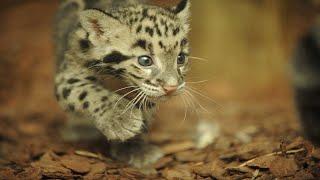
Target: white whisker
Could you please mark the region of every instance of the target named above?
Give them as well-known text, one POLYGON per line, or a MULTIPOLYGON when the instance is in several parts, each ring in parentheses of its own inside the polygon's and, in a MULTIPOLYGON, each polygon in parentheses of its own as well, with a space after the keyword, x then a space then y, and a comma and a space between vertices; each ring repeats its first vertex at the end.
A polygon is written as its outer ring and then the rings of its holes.
POLYGON ((180 128, 185 121, 186 121, 188 109, 187 105, 185 101, 184 96, 181 96, 181 98, 184 104, 185 110, 184 115, 184 119, 179 123, 178 128, 180 128))
POLYGON ((189 56, 189 58, 203 61, 209 61, 206 59, 202 58, 193 56, 189 56))
POLYGON ((127 89, 138 87, 139 86, 126 86, 128 87, 121 88, 115 91, 114 92, 114 93, 127 89))
POLYGON ((206 99, 221 107, 221 108, 225 108, 224 107, 213 100, 209 97, 197 91, 200 91, 193 87, 187 87, 186 85, 186 88, 193 92, 206 99))
POLYGON ((195 81, 191 82, 193 81, 187 82, 185 83, 190 84, 196 84, 208 82, 210 80, 204 80, 200 81, 195 81))
POLYGON ((185 93, 187 100, 190 101, 190 102, 192 106, 192 112, 195 111, 199 119, 200 119, 200 115, 195 104, 192 102, 194 101, 190 96, 188 93, 189 93, 186 89, 185 93))
POLYGON ((128 95, 139 90, 140 90, 140 88, 136 88, 138 89, 135 89, 127 93, 119 98, 115 104, 113 108, 115 108, 120 100, 122 99, 128 95))
POLYGON ((188 93, 191 99, 193 99, 194 102, 198 104, 199 107, 203 110, 208 113, 210 113, 207 109, 203 107, 199 101, 192 93, 187 90, 186 89, 186 93, 188 93))
POLYGON ((131 108, 132 104, 133 106, 134 104, 135 103, 138 98, 139 100, 139 98, 142 94, 144 92, 140 92, 131 100, 130 101, 126 106, 124 109, 123 113, 121 114, 125 114, 124 113, 127 109, 131 108))

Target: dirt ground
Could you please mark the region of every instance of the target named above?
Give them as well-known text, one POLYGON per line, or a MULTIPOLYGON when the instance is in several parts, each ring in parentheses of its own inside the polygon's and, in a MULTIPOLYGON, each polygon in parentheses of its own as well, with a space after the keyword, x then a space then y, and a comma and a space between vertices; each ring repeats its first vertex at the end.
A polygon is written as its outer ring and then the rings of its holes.
POLYGON ((204 107, 213 113, 203 113, 207 123, 213 126, 216 137, 211 145, 203 149, 198 149, 195 139, 198 125, 202 121, 197 121, 196 115, 190 116, 181 124, 184 114, 184 107, 177 101, 164 105, 157 115, 158 118, 150 135, 150 141, 160 146, 166 154, 164 158, 146 169, 136 169, 111 160, 108 156, 108 145, 106 141, 70 143, 64 142, 60 136, 60 131, 67 119, 53 98, 52 83, 54 68, 54 59, 51 40, 52 18, 58 2, 28 1, 17 4, 12 1, 8 1, 7 8, 1 9, 0 20, 2 24, 0 28, 1 39, 0 50, 0 178, 9 180, 18 179, 189 179, 255 179, 259 180, 284 179, 320 179, 320 149, 315 148, 311 143, 302 138, 287 83, 276 83, 269 88, 243 92, 226 84, 217 82, 207 84, 200 89, 215 99, 216 104, 210 100, 202 99, 204 107))

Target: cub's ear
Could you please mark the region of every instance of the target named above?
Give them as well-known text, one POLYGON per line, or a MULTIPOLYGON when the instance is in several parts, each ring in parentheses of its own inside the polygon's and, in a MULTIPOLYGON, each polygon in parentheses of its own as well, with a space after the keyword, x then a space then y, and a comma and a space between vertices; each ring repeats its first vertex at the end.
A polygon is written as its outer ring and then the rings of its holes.
POLYGON ((93 45, 98 46, 105 43, 107 41, 121 35, 122 36, 126 35, 128 32, 128 27, 122 24, 110 14, 104 12, 99 10, 94 9, 90 9, 84 11, 80 13, 80 22, 82 26, 89 34, 89 39, 93 45))
POLYGON ((183 20, 187 21, 190 15, 190 0, 181 0, 179 4, 171 9, 171 11, 177 15, 181 20, 183 20))

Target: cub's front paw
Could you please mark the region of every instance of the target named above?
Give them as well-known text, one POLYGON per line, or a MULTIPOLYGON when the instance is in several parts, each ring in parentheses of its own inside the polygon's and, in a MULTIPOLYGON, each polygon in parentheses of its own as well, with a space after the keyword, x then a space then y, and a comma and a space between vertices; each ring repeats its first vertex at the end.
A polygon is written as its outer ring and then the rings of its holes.
POLYGON ((128 164, 135 167, 140 168, 145 167, 154 163, 158 160, 164 156, 164 155, 161 149, 157 146, 151 144, 139 143, 125 143, 121 144, 112 145, 111 150, 111 156, 115 159, 128 164))
POLYGON ((140 134, 143 128, 144 124, 144 120, 143 120, 141 111, 137 109, 133 109, 133 110, 123 113, 121 111, 117 112, 113 118, 108 125, 109 126, 109 130, 107 134, 105 134, 109 140, 119 140, 123 142, 134 137, 139 134, 140 134))

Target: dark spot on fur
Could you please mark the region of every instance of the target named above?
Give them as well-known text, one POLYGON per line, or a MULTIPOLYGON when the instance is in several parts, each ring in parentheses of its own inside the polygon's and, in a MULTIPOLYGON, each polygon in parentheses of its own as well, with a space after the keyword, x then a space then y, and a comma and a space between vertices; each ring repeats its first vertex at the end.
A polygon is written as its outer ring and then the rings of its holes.
POLYGON ((162 42, 163 41, 159 41, 159 44, 160 48, 164 48, 164 46, 162 42))
POLYGON ((177 14, 184 10, 186 8, 188 1, 189 0, 182 0, 176 7, 173 11, 173 13, 177 14))
POLYGON ((100 88, 96 88, 95 91, 97 92, 101 92, 103 90, 100 88))
POLYGON ((88 83, 84 83, 82 84, 81 84, 77 87, 83 87, 87 85, 88 85, 88 83))
POLYGON ((146 50, 146 44, 147 44, 145 40, 140 39, 133 45, 134 49, 135 47, 139 47, 146 50))
POLYGON ((179 27, 173 30, 173 35, 175 36, 180 32, 180 28, 179 27))
POLYGON ((144 8, 146 9, 143 9, 143 14, 142 12, 143 17, 147 17, 148 15, 148 9, 144 8))
POLYGON ((104 102, 108 100, 108 97, 107 96, 103 96, 101 99, 102 102, 104 102))
POLYGON ((97 78, 93 76, 89 76, 84 79, 94 82, 98 81, 97 80, 97 78))
POLYGON ((63 98, 66 99, 67 99, 71 92, 71 89, 65 88, 64 87, 62 94, 63 92, 63 98))
POLYGON ((87 109, 89 106, 89 102, 87 101, 83 103, 83 109, 87 109))
POLYGON ((86 62, 84 66, 87 68, 92 68, 96 65, 102 62, 98 60, 92 60, 87 62, 86 62))
POLYGON ((142 29, 142 25, 139 25, 136 31, 136 33, 140 33, 142 29))
POLYGON ((180 47, 182 48, 186 46, 188 42, 187 38, 184 38, 180 43, 180 47))
POLYGON ((129 59, 130 59, 130 57, 122 54, 121 53, 117 51, 113 51, 113 52, 109 54, 104 57, 103 62, 107 63, 111 63, 118 64, 129 59))
POLYGON ((166 23, 165 28, 165 34, 167 38, 168 36, 169 27, 168 27, 166 23))
POLYGON ((79 100, 82 101, 85 99, 88 94, 85 90, 84 92, 82 92, 79 96, 79 100))
POLYGON ((108 105, 105 104, 104 103, 101 107, 101 109, 103 109, 108 105))
POLYGON ((100 111, 100 108, 96 108, 94 111, 94 113, 98 113, 96 112, 100 111))
POLYGON ((148 27, 146 27, 145 30, 146 33, 150 33, 149 34, 152 38, 154 34, 154 30, 152 28, 148 27))
POLYGON ((122 68, 116 69, 110 66, 106 66, 108 67, 104 68, 103 73, 104 71, 104 74, 112 75, 116 77, 121 78, 121 77, 126 71, 126 70, 122 68))
POLYGON ((69 104, 68 107, 69 111, 70 111, 74 112, 75 110, 75 106, 71 104, 69 104))
POLYGON ((157 87, 157 85, 153 84, 150 80, 146 80, 145 83, 149 85, 157 87))
POLYGON ((143 80, 143 78, 131 73, 129 73, 133 78, 141 80, 142 78, 143 80))
POLYGON ((78 79, 72 78, 67 81, 69 84, 73 84, 79 82, 81 80, 78 79))
POLYGON ((158 24, 156 24, 155 27, 156 31, 159 37, 160 36, 161 38, 162 34, 159 28, 158 24))
POLYGON ((149 43, 148 45, 148 49, 151 54, 154 54, 154 49, 152 43, 149 43))
POLYGON ((179 43, 178 40, 174 46, 174 50, 175 49, 178 47, 179 43))
POLYGON ((84 52, 88 51, 88 50, 90 46, 90 42, 87 40, 83 39, 79 41, 79 44, 82 52, 84 52))

